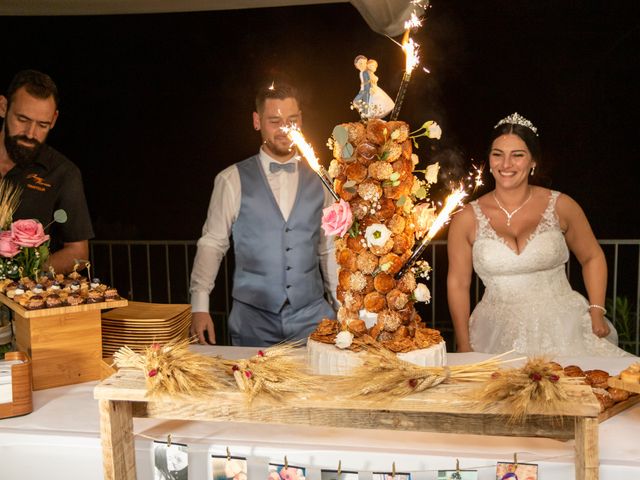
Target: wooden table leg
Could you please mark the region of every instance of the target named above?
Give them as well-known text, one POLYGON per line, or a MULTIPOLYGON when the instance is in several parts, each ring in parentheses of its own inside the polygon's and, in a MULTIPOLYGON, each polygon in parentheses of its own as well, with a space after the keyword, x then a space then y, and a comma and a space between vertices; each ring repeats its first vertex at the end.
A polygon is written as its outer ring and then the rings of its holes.
POLYGON ((599 445, 598 441, 599 425, 597 418, 586 417, 576 418, 575 431, 575 476, 576 480, 599 480, 599 445))
POLYGON ((103 458, 104 480, 136 480, 135 449, 133 431, 132 404, 126 401, 119 401, 99 400, 101 439, 103 458))

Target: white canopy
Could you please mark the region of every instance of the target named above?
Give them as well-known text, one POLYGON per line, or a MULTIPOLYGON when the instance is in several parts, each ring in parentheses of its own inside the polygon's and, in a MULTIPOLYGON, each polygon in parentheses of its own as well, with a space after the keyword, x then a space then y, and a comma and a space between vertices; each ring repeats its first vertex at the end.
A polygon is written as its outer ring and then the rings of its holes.
MULTIPOLYGON (((0 4, 0 15, 28 16, 96 15, 161 13, 273 7, 335 3, 347 3, 347 0, 27 0, 3 0, 0 4)), ((393 36, 400 35, 403 31, 405 22, 413 11, 419 8, 411 4, 409 0, 351 0, 350 2, 361 14, 372 30, 378 33, 393 36)))

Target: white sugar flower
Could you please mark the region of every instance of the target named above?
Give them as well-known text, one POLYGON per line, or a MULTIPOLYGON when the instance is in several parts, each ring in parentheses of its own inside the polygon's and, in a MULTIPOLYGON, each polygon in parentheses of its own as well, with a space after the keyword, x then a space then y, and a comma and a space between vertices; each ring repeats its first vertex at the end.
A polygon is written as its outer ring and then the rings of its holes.
POLYGON ((441 128, 436 122, 432 121, 429 121, 425 123, 426 132, 425 133, 428 138, 435 139, 440 139, 442 134, 442 132, 441 128))
POLYGON ((414 297, 415 297, 416 301, 428 303, 431 299, 431 295, 429 290, 427 286, 422 283, 418 283, 413 293, 414 297))
POLYGON ((354 337, 352 333, 347 330, 343 330, 338 333, 335 340, 335 344, 337 348, 344 349, 348 348, 352 343, 354 337))
POLYGON ((330 164, 328 169, 328 173, 332 179, 338 176, 340 172, 340 168, 339 163, 337 160, 333 159, 330 164))
POLYGON ((365 235, 367 242, 369 247, 374 246, 384 246, 389 239, 392 233, 385 225, 381 224, 373 224, 366 228, 365 235))
POLYGON ((411 159, 414 166, 418 164, 419 162, 419 158, 417 154, 413 153, 411 155, 411 159))
POLYGON ((434 164, 432 164, 427 167, 425 175, 425 178, 428 183, 433 184, 437 182, 438 180, 439 167, 439 163, 437 162, 434 164))

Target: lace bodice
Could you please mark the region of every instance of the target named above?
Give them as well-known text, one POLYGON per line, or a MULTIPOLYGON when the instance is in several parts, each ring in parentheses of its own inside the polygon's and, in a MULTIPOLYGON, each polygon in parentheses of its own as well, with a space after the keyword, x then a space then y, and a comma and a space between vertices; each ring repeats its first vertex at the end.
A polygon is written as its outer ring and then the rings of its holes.
MULTIPOLYGON (((536 354, 547 353, 571 355, 587 354, 596 355, 624 355, 623 351, 592 333, 587 300, 571 288, 566 276, 565 265, 569 258, 569 251, 554 207, 560 192, 552 191, 546 208, 542 215, 539 223, 518 254, 495 231, 481 209, 477 201, 471 202, 477 224, 476 237, 472 249, 474 269, 484 283, 485 294, 471 316, 469 325, 472 348, 477 351, 500 353, 515 348, 519 353, 536 354)), ((617 344, 617 335, 612 327, 613 339, 617 344)))

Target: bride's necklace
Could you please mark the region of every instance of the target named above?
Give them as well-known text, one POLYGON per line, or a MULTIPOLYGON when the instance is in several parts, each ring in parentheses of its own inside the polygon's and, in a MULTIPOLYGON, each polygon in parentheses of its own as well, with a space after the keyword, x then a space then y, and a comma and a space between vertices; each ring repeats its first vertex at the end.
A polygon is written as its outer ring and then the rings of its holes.
POLYGON ((530 189, 529 195, 525 201, 521 205, 511 212, 507 211, 501 204, 497 198, 494 190, 493 196, 496 203, 500 210, 505 214, 507 218, 506 225, 510 227, 512 217, 527 204, 527 203, 532 197, 532 192, 530 189))

